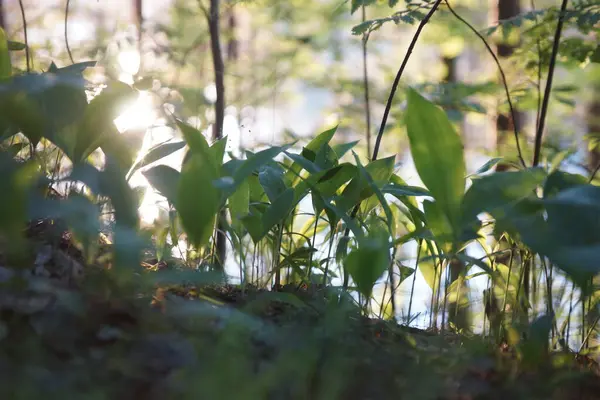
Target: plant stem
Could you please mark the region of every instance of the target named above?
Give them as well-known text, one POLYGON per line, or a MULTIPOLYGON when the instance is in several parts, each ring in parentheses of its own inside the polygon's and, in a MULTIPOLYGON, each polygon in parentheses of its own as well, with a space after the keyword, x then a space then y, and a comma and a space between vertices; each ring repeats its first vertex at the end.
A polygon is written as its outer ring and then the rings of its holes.
POLYGON ((568 1, 569 0, 562 0, 560 12, 554 38, 551 56, 549 65, 548 76, 543 98, 541 110, 538 127, 535 138, 533 166, 537 166, 539 164, 541 151, 543 134, 546 116, 548 110, 549 100, 551 92, 554 73, 559 46, 561 34, 564 22, 564 17, 568 1))
POLYGON ((28 34, 27 23, 24 6, 22 0, 19 0, 19 6, 21 14, 23 24, 24 36, 25 45, 26 63, 26 67, 27 73, 30 73, 33 66, 32 65, 30 54, 29 44, 28 39, 28 34))
POLYGON ((372 160, 376 160, 387 121, 390 112, 393 99, 399 85, 400 79, 404 71, 420 35, 422 30, 440 5, 442 0, 436 0, 432 7, 425 17, 420 23, 415 34, 412 39, 405 56, 393 82, 390 94, 388 98, 379 131, 377 136, 372 158, 372 160))
POLYGON ((491 47, 483 36, 468 22, 459 15, 450 5, 448 0, 444 0, 449 10, 453 15, 470 29, 474 34, 480 38, 489 53, 493 58, 496 64, 500 74, 507 99, 507 101, 513 122, 513 129, 518 156, 521 165, 525 168, 526 164, 522 154, 517 126, 517 117, 511 99, 506 76, 498 58, 491 47))
MULTIPOLYGON (((363 64, 363 81, 364 93, 365 107, 366 129, 366 136, 367 154, 371 154, 371 120, 370 107, 369 84, 368 72, 367 57, 367 46, 369 35, 368 33, 365 33, 362 38, 363 64)), ((365 6, 363 3, 362 8, 362 22, 364 23, 366 20, 366 13, 365 6)))
POLYGON ((410 325, 411 321, 411 317, 412 305, 414 296, 414 292, 416 279, 418 265, 422 246, 423 240, 421 239, 418 243, 417 252, 414 270, 413 275, 413 279, 411 284, 411 288, 409 302, 407 318, 408 320, 406 325, 410 325))

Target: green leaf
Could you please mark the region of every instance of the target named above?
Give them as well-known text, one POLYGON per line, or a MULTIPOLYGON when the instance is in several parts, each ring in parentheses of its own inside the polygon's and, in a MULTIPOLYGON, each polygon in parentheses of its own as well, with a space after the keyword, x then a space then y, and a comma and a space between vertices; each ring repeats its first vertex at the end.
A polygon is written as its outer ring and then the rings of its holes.
POLYGON ((500 162, 504 159, 499 157, 497 158, 492 158, 479 168, 478 167, 477 171, 468 177, 476 175, 475 176, 483 174, 491 170, 500 162))
POLYGON ((280 195, 269 207, 265 212, 263 216, 263 228, 267 231, 277 224, 283 221, 291 211, 295 205, 294 202, 294 189, 289 188, 280 194, 280 195))
POLYGON ((287 189, 284 182, 283 178, 283 174, 280 170, 273 167, 269 165, 262 167, 258 175, 259 181, 268 197, 271 202, 273 202, 287 189))
POLYGON ((452 226, 456 229, 460 216, 460 205, 465 189, 465 177, 466 173, 462 142, 443 110, 421 96, 413 89, 408 90, 408 104, 405 117, 412 156, 418 173, 421 179, 443 211, 451 222, 452 226))
POLYGON ((219 210, 221 192, 212 184, 219 176, 213 157, 208 148, 204 149, 195 147, 187 163, 183 166, 178 185, 176 201, 175 205, 180 217, 182 225, 188 237, 189 242, 198 248, 208 243, 212 233, 217 214, 219 210))
MULTIPOLYGON (((352 179, 343 191, 339 199, 339 205, 341 209, 347 210, 357 204, 361 201, 371 197, 374 193, 370 184, 359 175, 352 179)), ((365 168, 373 180, 374 184, 380 187, 387 183, 393 172, 395 156, 391 156, 370 162, 365 168)))
POLYGON ((399 279, 396 283, 399 285, 403 282, 414 273, 415 273, 415 269, 413 268, 408 267, 398 263, 399 275, 399 279))
MULTIPOLYGON (((337 129, 337 126, 319 134, 306 145, 303 150, 303 157, 306 153, 306 151, 312 152, 316 154, 321 148, 330 142, 337 129)), ((294 162, 285 175, 285 181, 288 183, 289 187, 294 187, 300 178, 298 177, 303 167, 297 163, 294 162)))
POLYGON ((0 81, 12 77, 12 68, 9 51, 9 48, 6 35, 4 29, 0 28, 0 81))
POLYGON ((242 182, 233 194, 229 198, 229 207, 232 219, 235 224, 238 219, 249 213, 249 204, 250 200, 249 193, 249 183, 247 180, 242 182))
MULTIPOLYGON (((190 154, 186 155, 186 160, 192 154, 200 154, 205 155, 209 153, 209 146, 207 141, 203 134, 200 131, 186 123, 176 118, 175 122, 183 136, 190 149, 191 154, 190 154)), ((214 156, 211 155, 210 159, 214 160, 214 156)), ((184 159, 184 164, 186 161, 184 159)))
POLYGON ((227 141, 228 140, 227 136, 226 136, 222 138, 213 143, 210 148, 213 154, 214 159, 220 171, 220 167, 223 163, 225 152, 227 141))
POLYGON ((152 148, 141 158, 132 166, 127 176, 130 177, 139 169, 150 164, 168 156, 186 146, 186 142, 181 141, 179 142, 174 142, 162 143, 157 145, 152 148))
POLYGON ((26 49, 27 45, 26 47, 25 43, 24 43, 12 41, 9 41, 7 42, 8 46, 8 50, 11 51, 20 51, 26 49))
POLYGON ((431 193, 427 190, 419 187, 406 185, 399 185, 391 183, 384 186, 381 190, 383 193, 390 194, 398 198, 406 196, 418 197, 425 196, 431 196, 431 193))
POLYGON ((454 238, 454 232, 451 223, 437 202, 426 200, 423 203, 424 212, 428 227, 445 252, 449 252, 454 238))
POLYGON ((272 161, 273 158, 290 147, 290 144, 285 146, 274 146, 253 154, 237 166, 233 172, 234 186, 228 189, 227 195, 233 192, 242 182, 252 175, 252 174, 263 166, 272 161))
POLYGON ((172 204, 176 204, 178 190, 180 177, 180 172, 166 165, 158 165, 143 172, 143 174, 153 188, 159 192, 163 196, 172 204))
POLYGON ((371 190, 372 190, 383 209, 386 217, 386 221, 388 229, 390 234, 394 231, 394 219, 390 208, 383 194, 379 189, 373 178, 371 176, 363 166, 355 152, 353 152, 356 164, 362 177, 368 184, 371 190))
POLYGON ((379 235, 374 235, 368 238, 364 238, 359 241, 359 247, 350 252, 344 263, 345 268, 349 273, 361 294, 368 298, 371 296, 373 287, 376 282, 388 268, 390 263, 389 248, 386 235, 380 233, 379 235))
POLYGON ((138 93, 128 85, 117 81, 113 81, 98 95, 94 97, 86 108, 81 122, 77 131, 76 142, 72 154, 68 154, 74 163, 85 160, 88 156, 105 142, 113 140, 119 134, 113 122, 122 111, 124 105, 134 100, 135 96, 138 93))
POLYGON ((345 154, 356 146, 359 142, 358 139, 357 141, 353 141, 348 143, 333 145, 333 149, 337 155, 338 159, 342 158, 345 154))
POLYGON ((468 190, 464 197, 462 206, 463 222, 467 225, 476 219, 478 214, 485 212, 492 214, 496 218, 500 218, 506 210, 504 209, 513 205, 523 199, 532 195, 535 188, 542 184, 546 176, 545 171, 540 168, 531 168, 518 171, 499 172, 483 177, 474 180, 472 185, 468 190))
POLYGON ((351 3, 351 14, 353 14, 359 8, 363 6, 367 6, 375 3, 377 1, 375 0, 352 0, 351 3))

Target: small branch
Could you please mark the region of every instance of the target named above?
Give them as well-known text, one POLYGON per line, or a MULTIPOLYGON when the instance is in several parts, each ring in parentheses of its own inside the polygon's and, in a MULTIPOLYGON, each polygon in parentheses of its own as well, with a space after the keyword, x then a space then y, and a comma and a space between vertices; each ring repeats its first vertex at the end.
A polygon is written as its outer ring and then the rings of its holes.
MULTIPOLYGON (((363 59, 363 82, 364 92, 365 106, 366 128, 366 134, 367 154, 371 154, 371 118, 370 107, 369 84, 368 70, 367 59, 367 45, 369 37, 369 33, 363 35, 362 43, 363 59)), ((365 6, 363 3, 362 8, 362 22, 364 23, 366 19, 366 13, 365 6)))
POLYGON ((597 174, 600 169, 600 162, 598 162, 598 163, 592 172, 591 173, 588 182, 589 183, 591 184, 595 178, 597 174))
MULTIPOLYGON (((220 0, 210 0, 210 9, 208 13, 200 1, 199 3, 207 19, 209 27, 211 50, 213 60, 214 74, 216 90, 215 114, 216 118, 213 127, 213 134, 212 136, 214 141, 221 139, 223 135, 223 128, 225 101, 224 72, 224 64, 221 51, 220 38, 219 10, 220 0)), ((223 227, 225 216, 225 211, 224 209, 219 212, 217 224, 216 246, 217 260, 217 265, 220 270, 224 270, 227 242, 223 227)))
POLYGON ((516 120, 517 121, 515 109, 514 108, 511 99, 506 76, 497 56, 486 40, 471 24, 459 15, 450 5, 448 0, 444 0, 449 10, 455 17, 469 28, 473 33, 479 37, 494 60, 500 73, 508 104, 512 120, 513 120, 513 126, 514 136, 520 163, 525 169, 526 164, 522 154, 516 120))
POLYGON ((568 1, 569 0, 562 0, 561 8, 555 33, 552 51, 549 65, 548 76, 544 94, 538 127, 535 138, 533 166, 537 166, 539 164, 541 151, 543 134, 546 116, 548 108, 552 85, 552 84, 560 40, 561 35, 564 22, 564 17, 568 1))
POLYGON ((64 25, 64 38, 67 52, 71 62, 73 64, 75 63, 70 49, 68 37, 68 20, 69 12, 70 0, 66 0, 65 12, 64 25))
MULTIPOLYGON (((392 85, 391 91, 387 101, 386 106, 379 131, 377 136, 375 145, 371 159, 373 161, 377 159, 379 149, 393 100, 399 84, 400 80, 420 35, 422 30, 441 3, 442 0, 436 0, 429 12, 420 23, 415 34, 412 39, 405 56, 397 73, 394 81, 392 85)), ((343 290, 347 290, 349 281, 349 277, 348 273, 344 268, 343 286, 343 290)), ((351 212, 350 218, 354 220, 360 208, 360 203, 355 206, 351 212)), ((348 237, 350 232, 350 228, 346 226, 344 237, 348 237)))
POLYGON ((425 17, 420 23, 414 36, 413 37, 406 54, 393 82, 391 91, 387 101, 381 125, 377 136, 372 158, 372 160, 376 160, 377 158, 382 138, 390 111, 393 99, 398 87, 400 79, 404 71, 420 35, 422 30, 441 3, 442 0, 436 0, 432 7, 425 17))
POLYGON ((23 24, 24 36, 25 45, 26 61, 26 65, 27 73, 30 73, 32 68, 32 62, 30 62, 30 51, 29 47, 28 38, 27 21, 26 19, 24 6, 22 0, 19 0, 19 5, 23 24))

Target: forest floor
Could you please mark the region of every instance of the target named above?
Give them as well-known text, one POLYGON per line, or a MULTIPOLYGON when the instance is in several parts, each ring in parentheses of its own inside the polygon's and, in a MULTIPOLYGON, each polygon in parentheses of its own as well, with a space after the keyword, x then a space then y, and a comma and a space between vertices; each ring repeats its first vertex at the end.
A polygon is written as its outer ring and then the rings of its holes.
POLYGON ((169 283, 168 274, 150 271, 125 277, 105 268, 86 267, 82 275, 78 262, 69 258, 69 249, 58 246, 38 246, 32 270, 0 267, 0 398, 7 399, 267 399, 426 399, 453 400, 486 399, 600 399, 600 374, 595 362, 569 352, 540 352, 536 358, 523 359, 514 348, 496 345, 483 337, 434 332, 404 327, 391 322, 363 317, 353 302, 331 289, 268 291, 246 286, 169 283), (46 249, 47 255, 41 256, 40 249, 46 249))

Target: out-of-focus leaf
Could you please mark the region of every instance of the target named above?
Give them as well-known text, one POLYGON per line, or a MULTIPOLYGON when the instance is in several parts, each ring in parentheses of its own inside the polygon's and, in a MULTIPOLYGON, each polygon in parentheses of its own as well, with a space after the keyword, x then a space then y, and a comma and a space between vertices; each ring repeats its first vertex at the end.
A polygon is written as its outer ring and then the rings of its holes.
POLYGON ((273 202, 287 189, 284 182, 283 177, 283 173, 279 170, 269 165, 266 165, 260 169, 258 176, 260 184, 261 184, 270 201, 273 202))
POLYGON ((12 74, 12 68, 9 51, 9 47, 4 29, 0 28, 0 80, 9 78, 12 74))
POLYGON ((345 268, 349 273, 361 294, 368 298, 371 296, 373 287, 376 282, 383 274, 388 269, 390 260, 389 253, 389 245, 385 239, 385 235, 378 236, 374 235, 368 238, 363 238, 359 243, 359 247, 351 252, 347 257, 344 263, 345 268))
POLYGON ((345 154, 356 146, 359 142, 358 139, 357 141, 347 142, 349 143, 338 144, 333 146, 333 149, 337 155, 338 159, 342 158, 345 154))
POLYGON ((220 190, 213 186, 213 182, 219 177, 217 167, 212 154, 207 146, 206 149, 198 148, 193 149, 190 157, 183 167, 178 184, 177 196, 175 204, 180 216, 182 225, 186 232, 190 242, 196 247, 201 247, 207 243, 212 233, 220 203, 220 190))
POLYGON ((408 104, 405 118, 412 156, 417 170, 421 179, 449 220, 453 228, 458 229, 461 202, 465 191, 465 180, 466 170, 461 139, 451 124, 444 111, 427 100, 412 89, 408 90, 408 104))
POLYGON ((112 140, 111 136, 117 135, 117 131, 113 121, 117 118, 122 111, 124 105, 134 100, 135 96, 138 93, 128 85, 120 82, 111 82, 105 89, 90 102, 85 111, 77 133, 76 143, 71 159, 75 162, 83 161, 95 150, 105 142, 112 140))
POLYGON ((128 174, 128 177, 130 177, 139 169, 145 166, 164 158, 181 149, 187 144, 183 141, 178 142, 174 142, 162 143, 151 148, 148 152, 133 165, 128 174))
POLYGON ((154 189, 155 189, 172 204, 176 204, 177 195, 180 177, 180 172, 166 165, 158 165, 143 172, 143 174, 154 189))
POLYGON ((476 179, 465 195, 463 200, 462 209, 464 223, 468 224, 475 220, 478 214, 485 211, 497 218, 501 217, 505 211, 504 209, 533 194, 534 189, 541 184, 542 184, 546 176, 545 172, 540 168, 531 168, 527 170, 503 172, 496 173, 476 179))

